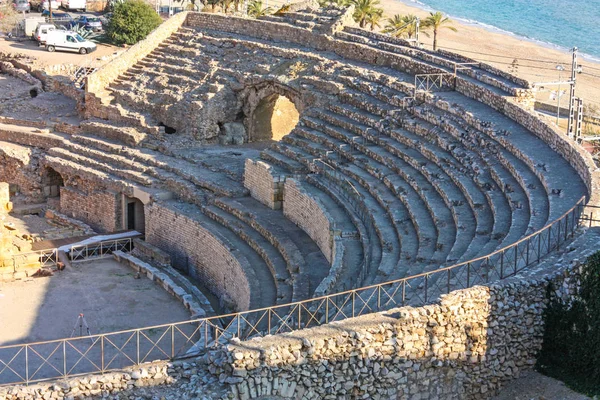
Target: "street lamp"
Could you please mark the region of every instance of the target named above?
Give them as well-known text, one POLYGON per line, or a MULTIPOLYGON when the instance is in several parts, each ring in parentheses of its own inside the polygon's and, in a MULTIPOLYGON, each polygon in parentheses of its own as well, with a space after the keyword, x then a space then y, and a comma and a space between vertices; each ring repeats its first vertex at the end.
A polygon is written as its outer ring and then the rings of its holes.
POLYGON ((559 126, 560 110, 560 100, 561 94, 560 87, 561 77, 561 73, 565 68, 561 65, 557 65, 555 69, 559 71, 559 79, 557 95, 557 116, 556 123, 557 127, 559 126))

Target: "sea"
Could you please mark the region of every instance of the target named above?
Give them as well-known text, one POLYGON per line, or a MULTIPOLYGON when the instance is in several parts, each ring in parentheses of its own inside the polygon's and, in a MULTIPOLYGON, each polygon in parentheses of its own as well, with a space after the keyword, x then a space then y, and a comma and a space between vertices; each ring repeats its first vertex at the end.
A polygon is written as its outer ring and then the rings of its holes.
POLYGON ((460 22, 478 26, 522 37, 548 46, 557 47, 566 51, 575 46, 579 48, 580 54, 591 61, 600 61, 600 0, 402 0, 405 4, 412 5, 429 10, 439 10, 460 22))

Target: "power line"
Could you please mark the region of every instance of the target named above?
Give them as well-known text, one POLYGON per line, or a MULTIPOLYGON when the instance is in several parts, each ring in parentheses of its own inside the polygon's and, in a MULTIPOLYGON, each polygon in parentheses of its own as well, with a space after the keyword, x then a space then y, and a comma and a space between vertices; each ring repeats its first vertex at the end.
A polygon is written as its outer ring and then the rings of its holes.
POLYGON ((501 58, 513 59, 543 63, 549 63, 553 64, 560 63, 559 61, 547 59, 537 59, 523 58, 512 56, 506 56, 488 53, 485 53, 468 50, 447 47, 441 46, 437 46, 443 49, 469 53, 489 56, 501 58))

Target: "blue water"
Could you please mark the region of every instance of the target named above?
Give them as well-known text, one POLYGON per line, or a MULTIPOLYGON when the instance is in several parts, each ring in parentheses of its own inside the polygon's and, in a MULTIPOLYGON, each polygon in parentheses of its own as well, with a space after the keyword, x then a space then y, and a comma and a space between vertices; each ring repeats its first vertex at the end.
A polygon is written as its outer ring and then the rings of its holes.
POLYGON ((579 47, 580 51, 595 58, 600 58, 600 0, 417 0, 404 0, 407 4, 411 1, 445 13, 454 18, 474 23, 478 22, 531 39, 559 46, 565 48, 579 47))

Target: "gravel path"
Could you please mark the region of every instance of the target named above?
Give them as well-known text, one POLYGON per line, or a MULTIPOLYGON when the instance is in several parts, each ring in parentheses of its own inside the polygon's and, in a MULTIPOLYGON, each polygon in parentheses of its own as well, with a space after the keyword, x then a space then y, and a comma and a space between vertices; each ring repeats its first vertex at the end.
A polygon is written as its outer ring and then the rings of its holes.
POLYGON ((591 398, 577 393, 566 387, 564 383, 558 380, 554 379, 533 371, 527 371, 521 374, 520 378, 513 381, 506 385, 499 395, 491 400, 587 400, 591 398))

